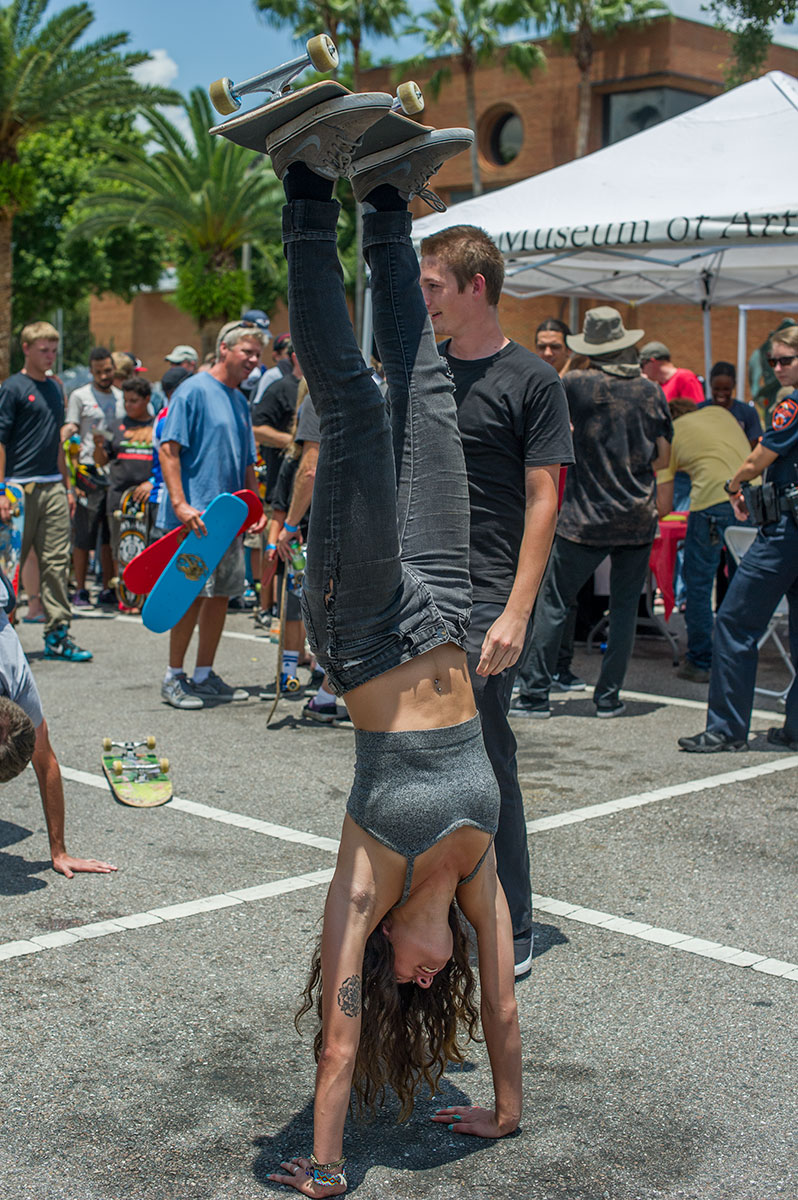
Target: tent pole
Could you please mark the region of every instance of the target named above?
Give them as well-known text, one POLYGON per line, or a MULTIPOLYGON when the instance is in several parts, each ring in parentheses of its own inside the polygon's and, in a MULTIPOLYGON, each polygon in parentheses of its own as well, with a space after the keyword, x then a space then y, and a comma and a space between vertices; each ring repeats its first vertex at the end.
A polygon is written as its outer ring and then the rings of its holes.
POLYGON ((712 363, 711 308, 706 303, 703 308, 704 363, 704 373, 705 377, 704 386, 705 395, 709 395, 709 382, 712 363))
POLYGON ((740 305, 738 309, 738 334, 737 357, 737 398, 745 403, 747 384, 747 307, 740 305))

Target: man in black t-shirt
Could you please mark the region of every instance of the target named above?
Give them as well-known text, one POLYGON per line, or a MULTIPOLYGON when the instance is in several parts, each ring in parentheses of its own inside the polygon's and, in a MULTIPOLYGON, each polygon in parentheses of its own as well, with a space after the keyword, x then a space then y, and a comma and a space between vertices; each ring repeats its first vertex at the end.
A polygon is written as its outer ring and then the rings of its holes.
POLYGON ((441 348, 454 377, 458 418, 467 468, 471 508, 470 571, 474 598, 468 648, 469 668, 488 753, 501 791, 501 811, 495 843, 499 876, 508 900, 513 926, 516 977, 528 972, 532 955, 532 913, 528 847, 523 801, 518 781, 515 740, 507 719, 516 665, 524 645, 529 620, 551 546, 557 514, 557 488, 560 465, 573 462, 567 408, 558 374, 538 357, 504 336, 499 323, 497 307, 504 277, 502 254, 481 229, 458 225, 422 241, 421 286, 434 329, 450 336, 441 348))
POLYGON ((601 305, 586 312, 583 335, 568 335, 567 344, 574 352, 588 356, 588 368, 567 373, 563 379, 574 431, 576 464, 567 477, 549 571, 535 611, 530 654, 521 673, 521 689, 513 710, 535 717, 549 717, 549 694, 563 626, 570 605, 605 556, 611 557, 608 645, 593 696, 597 717, 609 718, 621 715, 625 709, 619 695, 633 647, 639 600, 648 569, 651 547, 656 533, 655 472, 669 463, 672 423, 662 388, 642 374, 634 346, 643 336, 643 330, 626 330, 616 309, 601 305))
POLYGON ((280 468, 282 452, 292 441, 292 428, 296 412, 299 383, 302 377, 302 370, 292 349, 290 353, 291 370, 269 386, 252 409, 252 421, 256 444, 261 448, 261 455, 267 467, 265 503, 270 504, 280 468))
POLYGON ((71 608, 67 589, 70 552, 70 517, 74 512, 75 498, 69 491, 60 432, 65 416, 63 391, 47 373, 54 365, 59 335, 50 323, 40 322, 24 327, 21 336, 25 367, 0 385, 0 521, 9 522, 11 514, 3 483, 9 478, 25 490, 25 511, 20 563, 32 548, 37 554, 41 579, 41 598, 45 613, 44 657, 73 661, 89 661, 93 654, 78 647, 70 635, 71 608))

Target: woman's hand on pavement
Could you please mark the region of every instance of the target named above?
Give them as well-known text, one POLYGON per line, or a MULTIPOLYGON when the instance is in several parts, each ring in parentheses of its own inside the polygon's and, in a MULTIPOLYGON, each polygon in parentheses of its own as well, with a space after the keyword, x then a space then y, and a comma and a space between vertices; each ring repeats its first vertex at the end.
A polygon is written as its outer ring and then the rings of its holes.
POLYGON ((513 1131, 518 1124, 510 1126, 499 1123, 494 1110, 489 1110, 475 1105, 470 1107, 449 1107, 438 1110, 431 1118, 434 1123, 446 1124, 450 1132, 487 1138, 500 1138, 513 1131))
POLYGON ((269 1180, 291 1187, 307 1196, 321 1198, 342 1195, 346 1190, 346 1185, 327 1185, 314 1182, 307 1172, 311 1167, 310 1161, 300 1156, 280 1163, 286 1173, 273 1173, 268 1176, 269 1180))

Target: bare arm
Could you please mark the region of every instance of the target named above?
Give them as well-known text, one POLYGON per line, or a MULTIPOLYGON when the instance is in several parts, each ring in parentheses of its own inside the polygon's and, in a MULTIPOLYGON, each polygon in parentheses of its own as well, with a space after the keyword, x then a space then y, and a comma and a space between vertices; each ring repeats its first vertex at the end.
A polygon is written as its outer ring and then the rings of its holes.
POLYGON ((670 443, 666 438, 660 436, 656 440, 656 456, 652 461, 652 469, 656 472, 663 469, 669 465, 671 448, 670 443))
POLYGON ((478 674, 486 676, 499 673, 517 662, 523 648, 527 626, 548 560, 557 520, 557 492, 560 466, 556 464, 542 467, 527 467, 525 471, 525 507, 524 530, 513 587, 504 611, 486 633, 477 670, 478 674))
MULTIPOLYGON (((285 524, 297 528, 311 505, 319 452, 319 442, 304 442, 302 453, 295 477, 289 509, 285 519, 285 524)), ((290 545, 297 537, 283 528, 276 541, 277 553, 285 559, 290 558, 290 545)))
POLYGON ((658 515, 661 519, 670 514, 673 510, 674 481, 672 479, 665 482, 657 482, 656 500, 658 515))
POLYGON ((76 859, 67 854, 64 841, 64 804, 63 785, 59 765, 49 739, 47 724, 44 720, 37 729, 34 750, 31 762, 37 777, 48 833, 53 869, 69 878, 76 872, 107 873, 118 869, 113 865, 93 859, 76 859))
MULTIPOLYGON (((259 495, 259 485, 254 464, 251 463, 247 465, 245 480, 245 486, 257 496, 259 495)), ((259 520, 249 527, 249 532, 256 533, 260 533, 264 528, 267 522, 267 516, 264 512, 259 520)))
MULTIPOLYGON (((4 486, 0 490, 0 521, 7 524, 11 519, 11 506, 6 496, 4 486)), ((5 481, 6 475, 6 449, 4 444, 0 443, 0 480, 5 481)))
POLYGON ((778 454, 758 443, 729 482, 729 490, 731 502, 736 516, 744 521, 749 515, 743 494, 740 490, 742 483, 748 482, 757 477, 778 458, 778 454))
POLYGON ((252 427, 256 443, 280 449, 283 449, 289 445, 292 440, 292 434, 289 432, 282 432, 267 424, 252 427))
POLYGON ((161 442, 159 449, 159 456, 163 477, 175 516, 191 532, 204 536, 207 531, 199 511, 187 503, 183 488, 180 464, 181 444, 174 441, 161 442))
POLYGON ((514 962, 511 920, 505 897, 496 873, 495 852, 492 847, 485 862, 473 880, 457 890, 457 902, 477 932, 482 1024, 491 1065, 494 1089, 494 1109, 451 1107, 440 1110, 432 1119, 439 1123, 452 1123, 456 1132, 486 1137, 499 1137, 511 1132, 519 1125, 522 1107, 521 1041, 514 987, 514 962))

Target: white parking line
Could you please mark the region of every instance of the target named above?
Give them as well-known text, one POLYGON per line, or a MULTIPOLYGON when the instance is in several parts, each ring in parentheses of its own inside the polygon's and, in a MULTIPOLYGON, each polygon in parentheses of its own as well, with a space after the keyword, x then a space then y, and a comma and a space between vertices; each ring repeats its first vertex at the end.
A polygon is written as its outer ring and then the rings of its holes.
MULTIPOLYGON (((329 882, 333 875, 332 868, 264 884, 156 908, 146 911, 0 944, 0 961, 65 947, 81 941, 118 934, 148 926, 195 916, 244 903, 256 902, 296 890, 313 887, 329 882)), ((640 922, 548 897, 534 895, 533 900, 537 910, 596 927, 723 963, 794 981, 798 980, 798 964, 640 922)))
POLYGON ((527 822, 527 833, 533 833, 577 823, 671 798, 753 779, 798 767, 798 755, 791 755, 775 761, 669 786, 643 793, 628 796, 620 799, 574 809, 527 822))
POLYGON ((665 946, 677 950, 716 960, 731 965, 748 968, 766 974, 798 981, 798 964, 743 950, 678 932, 640 922, 614 916, 610 914, 547 897, 533 895, 533 904, 537 910, 665 946))
POLYGON ((241 904, 256 901, 329 882, 333 875, 333 868, 189 901, 54 932, 0 944, 0 961, 70 945, 79 941, 121 933, 146 926, 158 924, 241 904))

